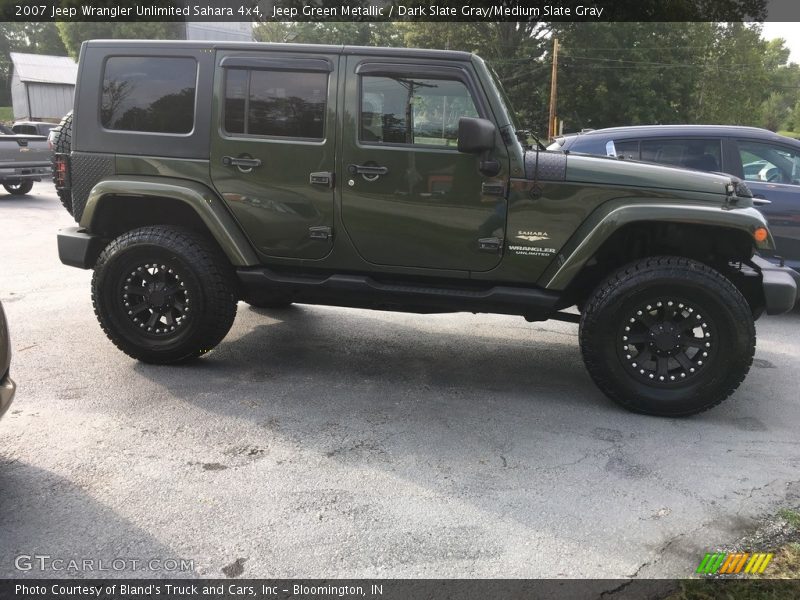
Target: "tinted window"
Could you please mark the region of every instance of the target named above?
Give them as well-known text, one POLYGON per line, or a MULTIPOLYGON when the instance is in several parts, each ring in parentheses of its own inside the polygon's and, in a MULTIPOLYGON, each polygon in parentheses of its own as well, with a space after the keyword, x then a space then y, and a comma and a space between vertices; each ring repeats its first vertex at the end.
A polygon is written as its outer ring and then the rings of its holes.
POLYGON ((479 116, 468 90, 462 82, 451 80, 374 76, 362 77, 361 96, 361 116, 360 139, 366 142, 419 144, 457 147, 458 120, 462 117, 475 117, 479 116))
POLYGON ((641 141, 641 160, 707 171, 719 171, 721 163, 721 145, 720 140, 706 139, 655 139, 641 141))
POLYGON ((224 123, 226 132, 237 134, 322 139, 324 135, 324 123, 328 78, 328 73, 228 69, 226 77, 226 90, 224 123))
POLYGON ((626 140, 624 141, 619 141, 615 142, 616 154, 617 156, 621 156, 627 159, 634 160, 639 160, 639 142, 635 140, 626 140))
POLYGON ((112 57, 107 60, 104 74, 101 107, 101 122, 104 127, 117 130, 170 133, 188 133, 193 129, 197 64, 193 58, 133 57, 112 57))
POLYGON ((741 140, 737 142, 745 180, 760 181, 793 185, 800 185, 800 152, 776 145, 741 140))

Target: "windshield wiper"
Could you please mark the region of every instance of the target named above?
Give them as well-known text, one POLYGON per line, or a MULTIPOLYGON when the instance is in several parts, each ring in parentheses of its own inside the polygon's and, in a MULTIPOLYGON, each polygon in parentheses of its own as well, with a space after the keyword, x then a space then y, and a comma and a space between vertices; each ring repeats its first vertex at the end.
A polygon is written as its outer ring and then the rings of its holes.
POLYGON ((530 145, 528 143, 528 137, 533 138, 539 150, 546 150, 546 147, 542 143, 538 137, 530 130, 526 129, 521 129, 514 131, 518 139, 526 148, 530 148, 530 145))

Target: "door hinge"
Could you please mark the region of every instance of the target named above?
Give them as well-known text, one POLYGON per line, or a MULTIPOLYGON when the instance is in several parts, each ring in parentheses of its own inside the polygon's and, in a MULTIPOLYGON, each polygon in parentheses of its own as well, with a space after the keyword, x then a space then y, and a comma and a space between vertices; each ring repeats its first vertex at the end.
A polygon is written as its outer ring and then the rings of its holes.
POLYGON ((321 185, 333 188, 334 182, 334 173, 330 172, 312 172, 309 176, 309 183, 313 185, 321 185))
POLYGON ((487 252, 492 252, 494 253, 499 252, 502 247, 502 239, 495 237, 490 238, 482 238, 478 240, 478 244, 479 250, 487 252))
POLYGON ((490 182, 483 182, 482 185, 482 194, 489 196, 497 196, 504 197, 506 194, 506 187, 504 183, 490 182))
POLYGON ((311 239, 318 240, 326 240, 330 238, 332 234, 332 229, 328 226, 313 226, 309 228, 309 234, 311 239))

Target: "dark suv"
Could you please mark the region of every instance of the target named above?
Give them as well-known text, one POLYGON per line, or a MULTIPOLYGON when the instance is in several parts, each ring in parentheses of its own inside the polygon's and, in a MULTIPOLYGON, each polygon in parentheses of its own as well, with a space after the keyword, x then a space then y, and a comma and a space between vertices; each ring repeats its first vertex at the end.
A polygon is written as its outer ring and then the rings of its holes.
POLYGON ((775 262, 782 257, 788 266, 800 272, 800 141, 779 135, 767 130, 752 127, 705 125, 656 125, 606 128, 556 139, 549 149, 639 160, 707 171, 729 173, 745 180, 753 193, 755 205, 767 218, 778 249, 773 253, 761 252, 775 262))

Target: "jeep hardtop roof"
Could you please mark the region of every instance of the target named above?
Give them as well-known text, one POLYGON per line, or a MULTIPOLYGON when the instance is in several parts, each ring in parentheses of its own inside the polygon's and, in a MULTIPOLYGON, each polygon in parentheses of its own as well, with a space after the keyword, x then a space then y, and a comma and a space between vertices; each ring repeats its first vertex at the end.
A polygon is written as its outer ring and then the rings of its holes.
POLYGON ((172 40, 127 40, 99 39, 84 42, 85 46, 96 48, 110 47, 115 48, 177 48, 200 49, 237 50, 255 51, 260 50, 305 53, 314 53, 374 55, 421 59, 426 58, 465 61, 471 61, 476 56, 468 52, 447 50, 363 46, 252 42, 196 41, 172 40))

